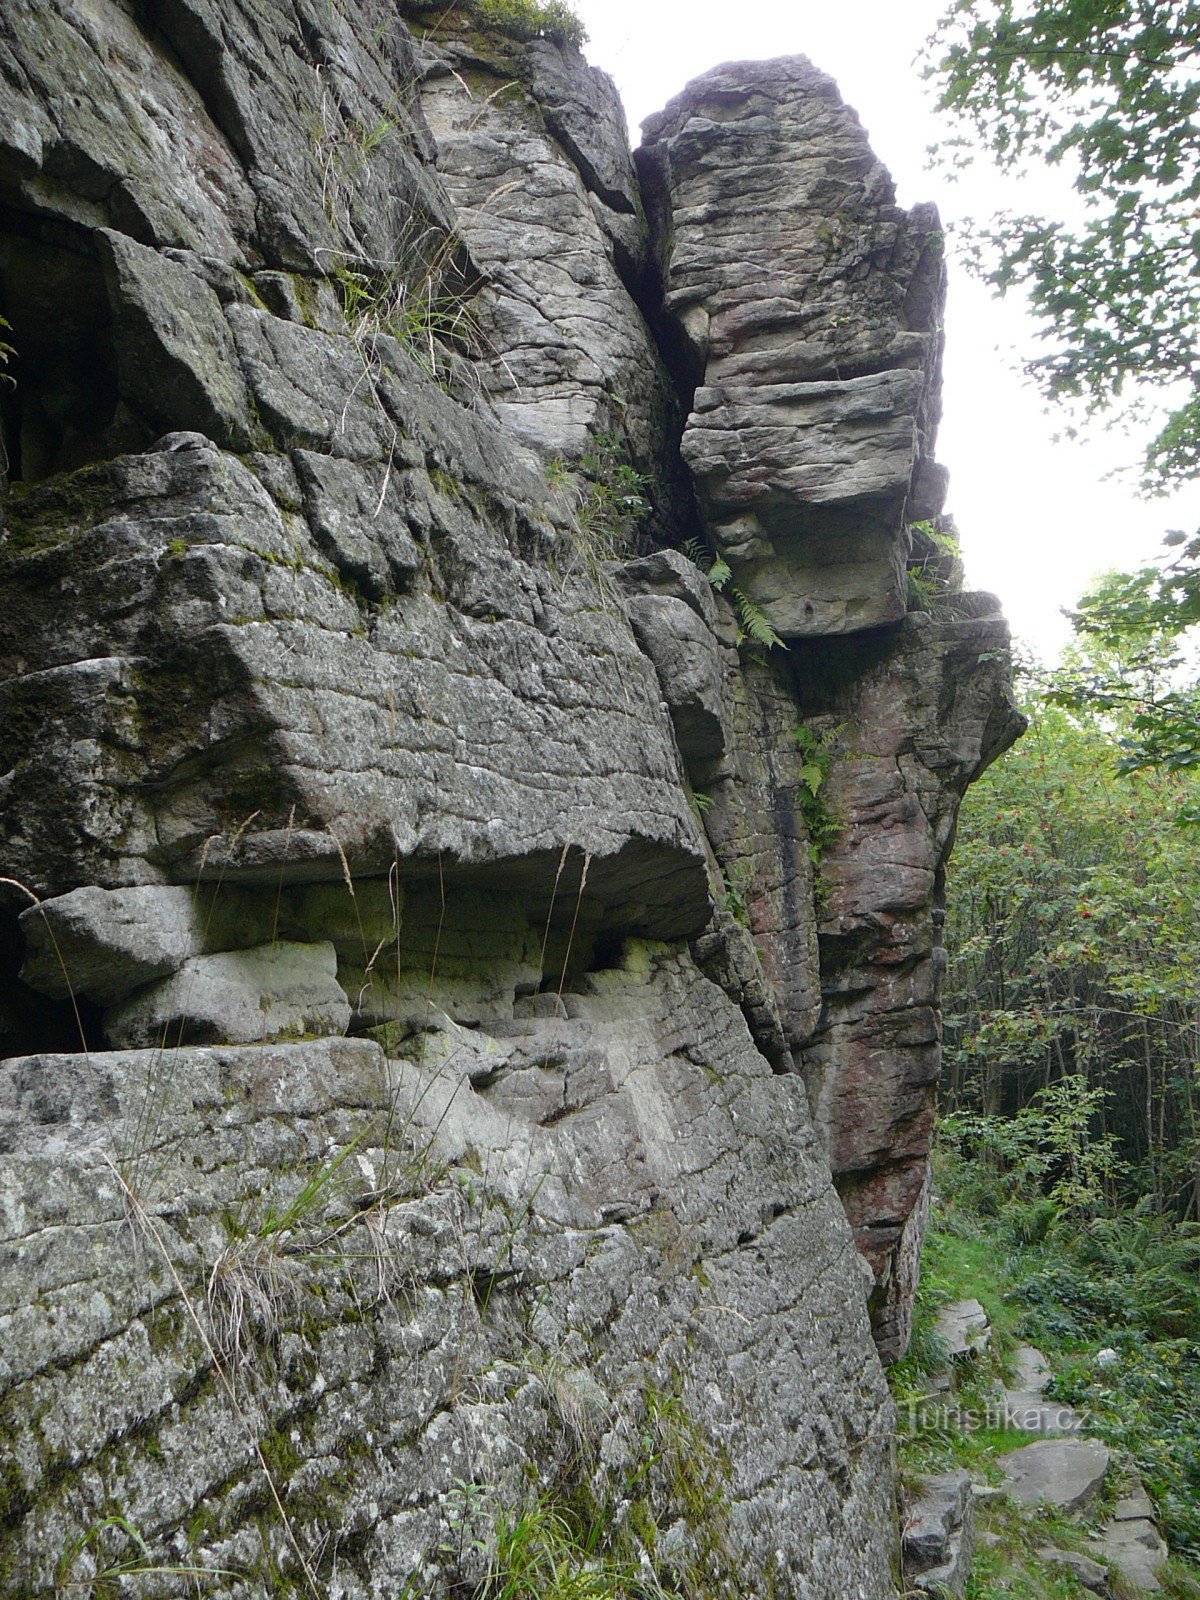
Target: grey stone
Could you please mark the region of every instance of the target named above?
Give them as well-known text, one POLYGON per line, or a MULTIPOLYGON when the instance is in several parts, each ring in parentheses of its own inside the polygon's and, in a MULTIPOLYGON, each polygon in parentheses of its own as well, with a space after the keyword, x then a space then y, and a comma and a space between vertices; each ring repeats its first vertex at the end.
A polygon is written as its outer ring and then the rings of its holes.
POLYGON ((403 504, 392 476, 381 482, 359 464, 299 449, 293 453, 293 461, 305 495, 308 517, 316 542, 346 581, 356 585, 373 601, 406 590, 420 570, 423 559, 408 527, 403 504))
POLYGON ((1037 1555, 1048 1564, 1065 1567, 1088 1590, 1103 1595, 1108 1592, 1108 1574, 1104 1566, 1079 1552, 1048 1546, 1038 1548, 1037 1555))
POLYGON ((1047 1436, 1064 1435, 1081 1435, 1084 1430, 1084 1419, 1071 1407, 1038 1396, 1017 1391, 1005 1391, 1003 1399, 1005 1425, 1019 1431, 1047 1436))
POLYGON ((1112 1564, 1126 1583, 1143 1592, 1156 1593, 1161 1591, 1160 1570, 1167 1560, 1168 1550, 1153 1522, 1146 1520, 1121 1520, 1106 1525, 1102 1531, 1102 1547, 1106 1560, 1112 1564))
POLYGON ((654 664, 663 696, 669 710, 679 750, 686 763, 714 759, 725 751, 726 739, 722 721, 722 688, 723 670, 717 643, 710 629, 684 601, 667 595, 634 595, 627 603, 637 642, 654 664))
POLYGON ((1102 1545, 1105 1557, 1116 1569, 1127 1583, 1144 1592, 1160 1592, 1159 1572, 1170 1554, 1156 1526, 1154 1506, 1140 1479, 1133 1474, 1124 1481, 1110 1517, 1101 1531, 1102 1545))
POLYGON ((1110 1464, 1110 1452, 1099 1441, 1068 1438, 1041 1440, 999 1458, 1009 1495, 1023 1505, 1047 1504, 1067 1512, 1083 1510, 1096 1499, 1104 1483, 1110 1464))
POLYGON ((345 993, 338 984, 336 954, 332 943, 294 943, 281 941, 248 949, 190 957, 168 979, 146 986, 104 1014, 104 1030, 111 1044, 123 1050, 201 1043, 242 1044, 288 1036, 340 1034, 346 1030, 352 1012, 345 993))
MULTIPOLYGON (((27 983, 0 981, 0 1597, 87 1585, 138 1529, 154 1564, 238 1571, 205 1587, 239 1600, 306 1583, 296 1552, 349 1599, 481 1592, 496 1520, 558 1484, 608 1500, 618 1530, 654 1520, 659 1582, 809 1600, 895 1592, 891 1409, 878 1357, 903 1348, 924 1220, 937 1040, 936 900, 962 790, 1017 731, 994 601, 957 595, 946 618, 897 618, 909 520, 934 515, 940 262, 932 213, 904 214, 833 85, 798 61, 719 70, 652 125, 636 184, 615 91, 570 48, 522 39, 442 0, 165 0, 153 7, 19 0, 0 15, 0 288, 23 380, 4 416, 10 492, 0 543, 0 815, 5 875, 28 884, 75 943, 87 1053, 56 1053, 73 1020, 44 943, 31 936, 27 983), (789 652, 739 648, 736 609, 676 547, 699 535, 797 635, 789 652), (603 479, 627 464, 646 479, 650 513, 614 517, 603 479), (814 811, 810 739, 846 724, 857 742, 835 749, 814 811), (673 1490, 682 1461, 702 1482, 703 1512, 673 1490), (292 1527, 274 1517, 260 1447, 292 1527), (681 397, 700 390, 683 449, 681 397), (346 1028, 373 1038, 272 1037, 346 1028)), ((0 900, 0 943, 19 950, 17 894, 0 900)))
POLYGON ((958 1470, 921 1480, 918 1496, 904 1509, 902 1555, 905 1580, 912 1588, 935 1595, 947 1593, 962 1598, 971 1573, 974 1530, 974 1497, 968 1473, 958 1470))
MULTIPOLYGON (((5 1440, 16 1514, 4 1532, 4 1595, 51 1588, 61 1552, 119 1480, 123 1513, 159 1554, 202 1516, 201 1564, 229 1568, 264 1536, 281 1571, 296 1570, 283 1529, 263 1515, 248 1427, 214 1384, 168 1260, 234 1366, 248 1424, 287 1485, 295 1530, 313 1559, 324 1538, 323 1504, 359 1537, 373 1584, 407 1578, 463 1528, 454 1480, 477 1470, 486 1517, 526 1492, 528 1463, 569 1476, 584 1436, 603 1428, 599 1450, 616 1475, 641 1472, 666 1365, 683 1376, 669 1412, 693 1463, 729 1455, 729 1521, 715 1558, 739 1572, 783 1570, 794 1594, 888 1593, 894 1525, 889 1498, 890 1403, 869 1336, 853 1244, 812 1139, 800 1079, 770 1071, 732 1003, 678 951, 639 946, 572 996, 574 1018, 525 1019, 510 1035, 445 1027, 422 1034, 402 1059, 363 1039, 30 1057, 0 1067, 0 1218, 21 1220, 21 1237, 0 1237, 0 1376, 14 1426, 5 1440), (232 1332, 224 1307, 283 1264, 289 1291, 232 1332), (320 1173, 328 1173, 299 1211, 289 1209, 320 1173), (47 1458, 58 1462, 52 1483, 39 1487, 47 1458)), ((646 1491, 684 1566, 708 1537, 653 1483, 646 1491)))
POLYGON ((122 395, 134 411, 146 418, 155 430, 188 428, 210 434, 219 444, 244 450, 252 440, 247 391, 217 296, 207 284, 184 267, 118 233, 101 229, 98 235, 107 271, 113 311, 118 379, 122 395))
POLYGON ((501 421, 548 456, 581 457, 596 434, 617 431, 628 441, 636 463, 657 473, 663 423, 672 410, 671 389, 646 322, 621 277, 610 238, 589 201, 589 190, 630 214, 637 209, 622 116, 610 83, 579 63, 575 68, 552 44, 535 44, 527 56, 512 57, 500 47, 490 59, 452 10, 426 43, 429 53, 422 89, 423 114, 438 143, 439 176, 459 209, 461 235, 489 280, 470 306, 479 346, 478 375, 501 421))
POLYGON ((611 210, 636 216, 641 210, 641 195, 630 149, 624 110, 616 86, 608 75, 583 63, 577 53, 551 41, 539 39, 530 42, 527 55, 530 89, 552 131, 567 151, 588 188, 611 210))
POLYGON ((1113 1522, 1148 1520, 1153 1521, 1155 1514, 1153 1505, 1142 1484, 1138 1481, 1132 1486, 1127 1486, 1113 1507, 1112 1518, 1113 1522))
POLYGON ((899 210, 889 177, 872 153, 856 115, 841 103, 834 83, 800 56, 773 62, 725 64, 689 85, 663 112, 647 120, 638 159, 659 260, 664 307, 697 397, 682 443, 709 535, 733 567, 738 584, 785 638, 878 627, 904 617, 909 521, 938 512, 942 481, 931 467, 937 420, 944 274, 939 223, 931 207, 899 210))
MULTIPOLYGON (((398 598, 371 622, 305 528, 273 501, 239 460, 211 449, 122 458, 77 483, 52 480, 22 499, 20 527, 53 527, 53 540, 0 552, 9 610, 0 623, 0 651, 10 675, 0 690, 14 739, 2 798, 14 874, 41 892, 162 875, 146 858, 170 865, 175 879, 197 878, 237 853, 236 872, 342 877, 344 859, 359 873, 385 875, 394 861, 417 857, 446 869, 527 859, 526 877, 551 890, 565 843, 590 856, 589 897, 629 905, 628 930, 675 936, 702 928, 710 906, 704 866, 656 676, 617 606, 581 608, 508 550, 505 507, 493 498, 482 513, 464 491, 442 494, 423 471, 409 471, 402 486, 409 520, 429 543, 438 585, 459 603, 423 592, 398 598), (128 781, 130 750, 155 785, 128 781), (60 795, 53 817, 34 797, 60 795), (16 737, 26 715, 41 735, 16 737)), ((486 470, 481 446, 503 460, 500 441, 472 422, 461 423, 462 464, 486 470)))
POLYGON ((19 918, 27 949, 21 973, 23 981, 50 997, 65 998, 73 991, 108 1006, 151 980, 166 977, 203 948, 202 915, 193 890, 187 886, 145 885, 109 891, 90 885, 30 907, 19 918))
POLYGON ((731 749, 709 774, 695 772, 696 787, 710 799, 703 820, 720 875, 713 888, 721 913, 706 942, 706 960, 713 960, 712 972, 738 1001, 762 1051, 783 1070, 795 1070, 791 1052, 809 1040, 820 1014, 819 967, 813 900, 813 852, 805 818, 805 754, 796 736, 802 713, 788 663, 781 658, 740 660, 727 649, 722 701, 731 749))
POLYGON ((1015 1387, 1004 1389, 1003 1402, 1006 1425, 1015 1429, 1035 1434, 1062 1435, 1082 1434, 1084 1425, 1082 1417, 1069 1406, 1046 1398, 1046 1391, 1052 1376, 1050 1367, 1042 1353, 1032 1346, 1022 1344, 1017 1347, 1014 1358, 1016 1372, 1015 1387))
POLYGON ((720 617, 716 594, 708 577, 694 562, 680 552, 673 550, 659 550, 630 561, 615 569, 613 576, 619 588, 628 595, 657 594, 676 599, 688 605, 715 635, 719 629, 720 617))
POLYGON ((973 1357, 987 1351, 991 1342, 991 1327, 986 1312, 978 1300, 967 1299, 949 1304, 939 1309, 936 1321, 936 1329, 951 1360, 973 1357))
POLYGON ((1038 1396, 1044 1395, 1052 1377, 1052 1369, 1041 1351, 1028 1344, 1022 1343, 1017 1346, 1013 1358, 1016 1380, 1013 1391, 1038 1396))

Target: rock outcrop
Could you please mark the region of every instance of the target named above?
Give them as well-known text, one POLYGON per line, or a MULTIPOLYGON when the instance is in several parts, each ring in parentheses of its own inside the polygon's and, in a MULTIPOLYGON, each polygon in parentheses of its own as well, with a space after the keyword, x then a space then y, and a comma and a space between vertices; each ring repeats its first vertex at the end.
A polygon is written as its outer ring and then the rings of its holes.
POLYGON ((834 82, 801 57, 785 61, 720 67, 696 82, 646 125, 646 143, 638 153, 662 274, 662 310, 695 397, 681 448, 693 473, 706 529, 746 592, 783 636, 829 635, 897 622, 905 616, 910 524, 938 515, 945 485, 932 460, 938 418, 944 273, 939 222, 931 206, 905 213, 854 112, 842 104, 834 82))
POLYGON ((960 593, 935 444, 942 275, 935 215, 904 212, 833 84, 801 59, 719 68, 654 119, 634 162, 613 86, 531 9, 386 0, 166 0, 156 7, 19 0, 0 15, 0 316, 4 316, 0 588, 0 1597, 157 1576, 162 1593, 485 1596, 517 1559, 643 1576, 672 1592, 849 1600, 895 1593, 889 1402, 879 1359, 903 1349, 920 1246, 938 1049, 939 905, 959 798, 1019 730, 995 603, 960 593))

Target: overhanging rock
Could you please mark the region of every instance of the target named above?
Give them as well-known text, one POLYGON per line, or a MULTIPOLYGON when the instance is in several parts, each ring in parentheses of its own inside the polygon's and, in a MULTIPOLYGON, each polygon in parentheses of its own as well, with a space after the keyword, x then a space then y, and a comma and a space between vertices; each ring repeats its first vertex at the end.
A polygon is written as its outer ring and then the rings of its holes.
POLYGON ((923 1224, 937 1041, 937 909, 957 804, 967 783, 1015 734, 1002 624, 987 602, 961 595, 934 465, 942 278, 936 217, 896 209, 888 179, 831 82, 800 58, 717 69, 652 121, 635 163, 614 88, 567 41, 522 38, 524 9, 396 0, 166 0, 156 7, 21 0, 0 12, 0 305, 16 384, 0 388, 0 1256, 0 1597, 95 1585, 134 1562, 193 1574, 231 1600, 291 1591, 357 1600, 478 1593, 515 1518, 548 1507, 559 1539, 592 1507, 610 1559, 666 1591, 785 1600, 883 1600, 895 1592, 890 1405, 879 1359, 902 1349, 923 1224), (935 615, 911 611, 935 579, 935 615))

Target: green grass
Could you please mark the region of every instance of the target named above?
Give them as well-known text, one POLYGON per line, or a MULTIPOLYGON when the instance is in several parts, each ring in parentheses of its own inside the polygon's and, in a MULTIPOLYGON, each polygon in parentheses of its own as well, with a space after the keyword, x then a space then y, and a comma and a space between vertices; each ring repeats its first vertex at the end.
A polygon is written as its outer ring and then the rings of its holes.
MULTIPOLYGON (((1134 1468, 1145 1484, 1175 1558, 1163 1578, 1164 1592, 1178 1600, 1200 1600, 1200 1494, 1200 1327, 1191 1311, 1192 1240, 1133 1213, 1077 1222, 1059 1210, 1048 1227, 1029 1225, 1040 1199, 986 1166, 950 1150, 937 1161, 937 1203, 931 1215, 909 1353, 889 1374, 898 1409, 897 1456, 904 1478, 962 1466, 978 1484, 1000 1482, 999 1456, 1030 1442, 1030 1436, 988 1425, 985 1409, 996 1385, 1010 1378, 1015 1344, 1028 1341, 1045 1353, 1053 1372, 1050 1395, 1088 1414, 1088 1431, 1114 1449, 1118 1468, 1134 1468), (930 1398, 934 1377, 945 1369, 945 1351, 936 1335, 937 1311, 950 1301, 977 1298, 993 1326, 991 1349, 955 1369, 955 1395, 930 1398), (955 1406, 986 1419, 965 1431, 938 1410, 955 1406), (1105 1346, 1118 1352, 1117 1366, 1097 1366, 1094 1355, 1105 1346)), ((1083 1596, 1085 1592, 1070 1574, 1048 1567, 1035 1555, 1039 1543, 1072 1548, 1099 1559, 1083 1527, 1013 1506, 999 1497, 980 1505, 980 1528, 997 1537, 981 1542, 968 1600, 1083 1596)))
POLYGON ((1054 1513, 1024 1510, 1006 1501, 994 1500, 981 1505, 977 1517, 975 1551, 972 1574, 966 1590, 967 1600, 1069 1600, 1081 1600, 1090 1593, 1064 1566, 1044 1560, 1036 1553, 1041 1546, 1077 1551, 1098 1560, 1097 1546, 1089 1540, 1085 1531, 1054 1513))

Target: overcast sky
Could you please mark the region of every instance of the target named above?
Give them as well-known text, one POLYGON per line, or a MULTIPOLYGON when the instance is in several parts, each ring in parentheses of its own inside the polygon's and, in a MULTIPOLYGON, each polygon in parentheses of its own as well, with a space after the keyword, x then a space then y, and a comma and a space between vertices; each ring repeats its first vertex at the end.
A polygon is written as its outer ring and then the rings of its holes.
MULTIPOLYGON (((1173 502, 1140 500, 1111 470, 1137 461, 1137 440, 1113 431, 1079 442, 1054 442, 1068 418, 1048 412, 1020 374, 1020 360, 1035 349, 1031 331, 1017 302, 996 302, 951 259, 944 416, 938 454, 952 473, 949 506, 959 525, 970 584, 999 594, 1016 633, 1049 661, 1071 633, 1060 611, 1074 603, 1092 575, 1114 566, 1133 566, 1155 555, 1164 529, 1200 525, 1200 488, 1173 502)), ((574 0, 589 32, 588 58, 612 74, 623 96, 635 143, 641 119, 658 109, 691 79, 721 61, 803 53, 836 78, 844 98, 859 112, 878 154, 896 179, 901 204, 935 200, 946 224, 1014 202, 1013 190, 982 166, 955 184, 931 165, 926 149, 942 132, 914 59, 942 8, 942 0, 838 0, 837 4, 778 0, 574 0)), ((1015 198, 1022 208, 1036 202, 1054 216, 1069 202, 1051 176, 1041 187, 1023 186, 1015 198)))

